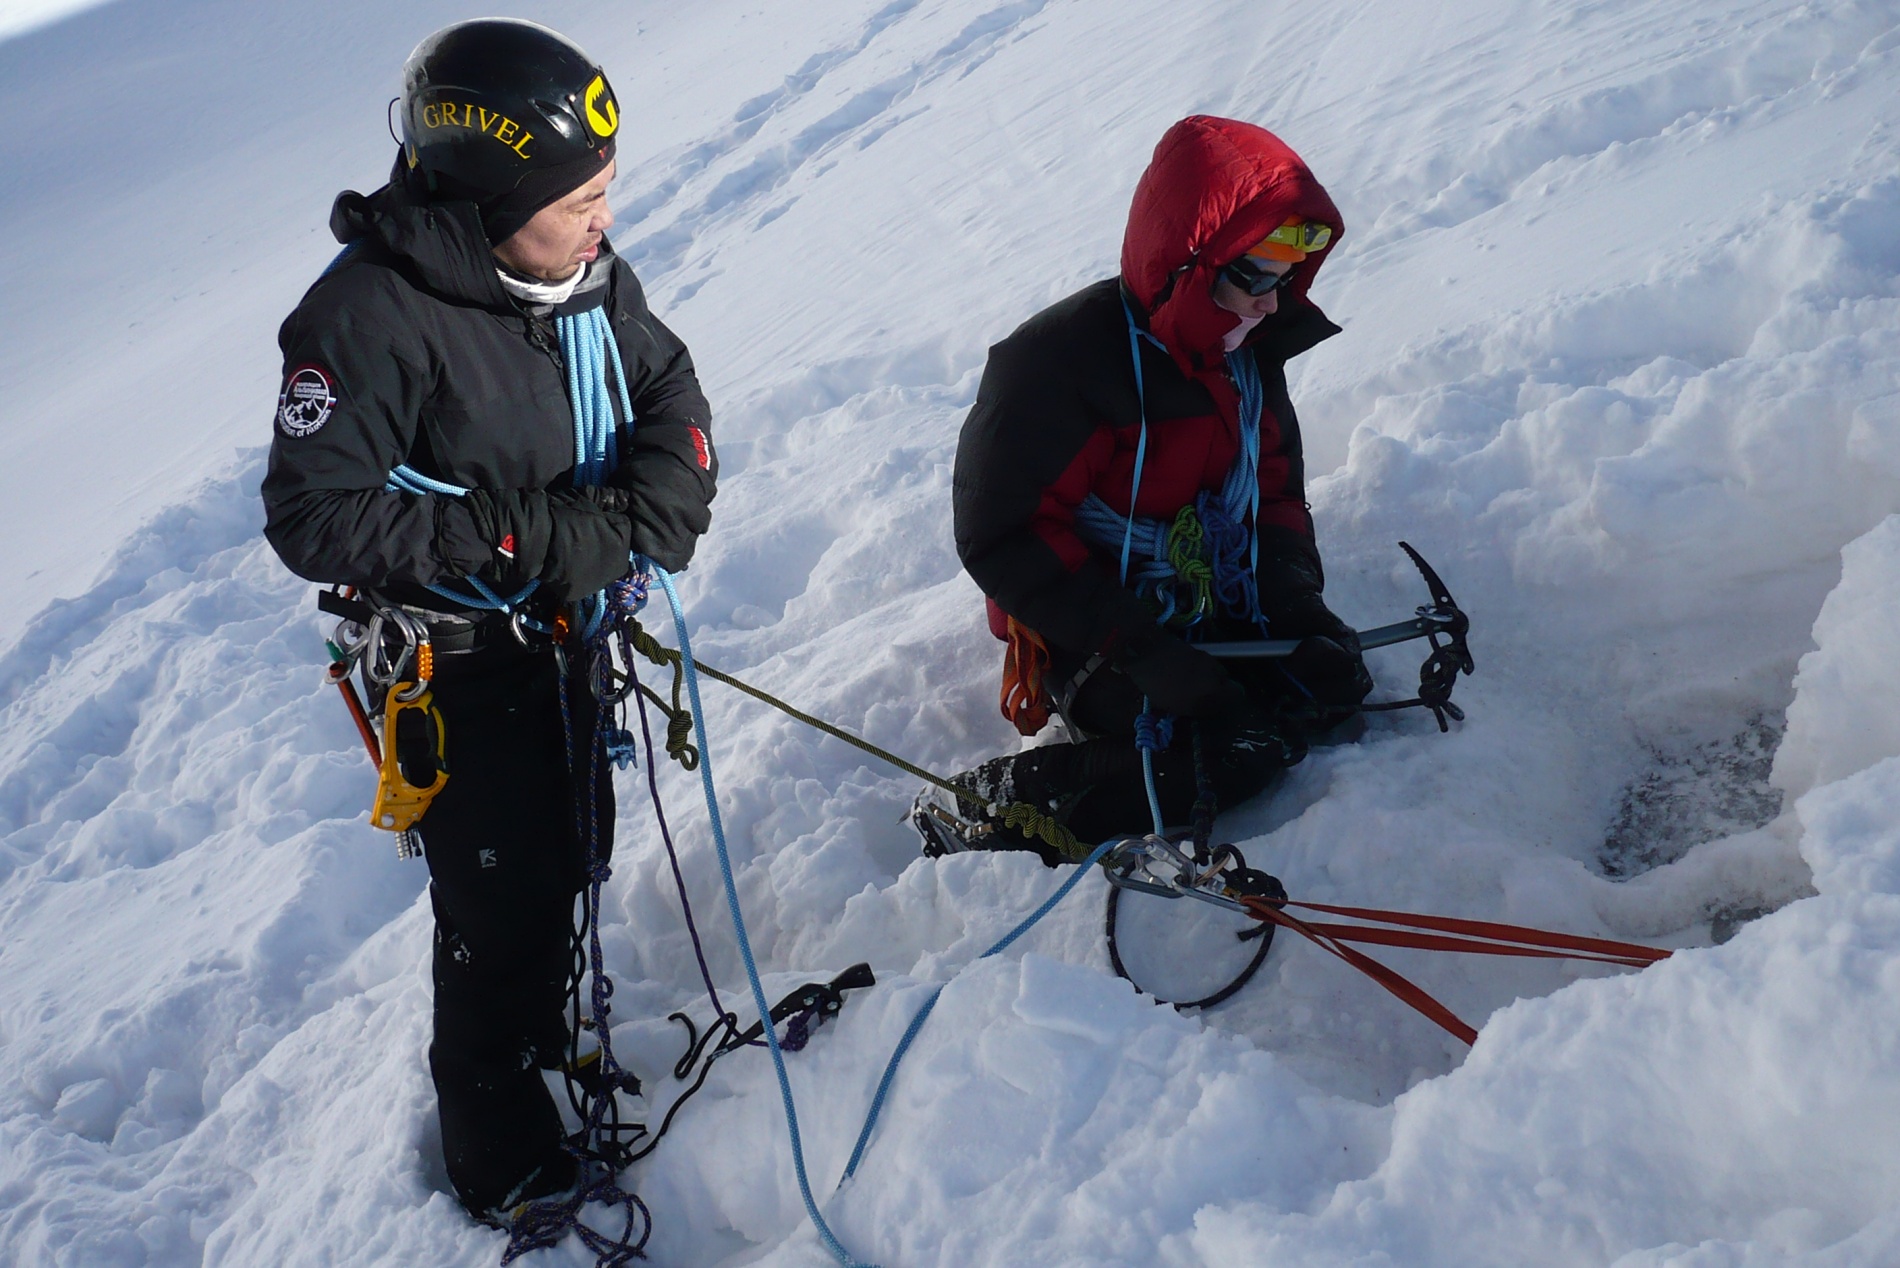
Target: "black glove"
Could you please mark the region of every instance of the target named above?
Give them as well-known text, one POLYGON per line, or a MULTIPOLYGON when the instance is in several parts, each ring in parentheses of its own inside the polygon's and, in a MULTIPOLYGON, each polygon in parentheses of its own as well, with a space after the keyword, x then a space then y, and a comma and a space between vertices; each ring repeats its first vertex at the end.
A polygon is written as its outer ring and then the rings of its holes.
POLYGON ((1151 708, 1160 714, 1218 720, 1236 717, 1249 708, 1245 691, 1213 656, 1154 626, 1123 638, 1110 660, 1113 667, 1130 678, 1147 697, 1151 708))
POLYGON ((476 532, 494 551, 494 564, 480 575, 505 597, 519 590, 528 580, 538 579, 558 603, 597 590, 627 573, 630 531, 624 491, 604 489, 536 490, 476 490, 460 500, 474 521, 476 532))
POLYGON ((1309 691, 1319 705, 1334 708, 1350 708, 1358 705, 1371 691, 1373 682, 1364 664, 1356 634, 1347 629, 1341 636, 1314 635, 1303 639, 1284 663, 1285 672, 1309 691))
POLYGON ((538 576, 543 586, 549 589, 556 602, 564 602, 597 591, 628 573, 631 529, 628 515, 622 510, 611 509, 618 501, 618 490, 586 488, 549 493, 553 529, 547 557, 538 576))
POLYGON ((1308 691, 1319 705, 1335 708, 1348 708, 1358 705, 1371 691, 1373 683, 1364 663, 1357 633, 1325 605, 1318 594, 1308 594, 1278 608, 1268 619, 1274 637, 1300 639, 1298 646, 1283 663, 1285 671, 1308 691))
POLYGON ((1262 557, 1256 574, 1261 609, 1273 637, 1302 640, 1283 666, 1321 705, 1344 708, 1358 705, 1372 689, 1372 679, 1365 668, 1356 631, 1328 608, 1322 597, 1323 571, 1316 547, 1309 539, 1284 529, 1268 529, 1261 534, 1262 557))
POLYGON ((610 482, 626 493, 632 549, 671 573, 684 569, 691 559, 699 537, 711 526, 710 502, 716 493, 717 462, 701 431, 696 445, 691 427, 654 427, 644 434, 636 429, 636 448, 626 456, 610 482), (703 455, 697 444, 707 444, 703 455))
POLYGON ((475 574, 505 598, 515 593, 538 576, 545 562, 554 527, 546 491, 530 489, 489 490, 475 488, 454 503, 452 508, 464 511, 472 521, 475 534, 493 552, 490 563, 475 574))

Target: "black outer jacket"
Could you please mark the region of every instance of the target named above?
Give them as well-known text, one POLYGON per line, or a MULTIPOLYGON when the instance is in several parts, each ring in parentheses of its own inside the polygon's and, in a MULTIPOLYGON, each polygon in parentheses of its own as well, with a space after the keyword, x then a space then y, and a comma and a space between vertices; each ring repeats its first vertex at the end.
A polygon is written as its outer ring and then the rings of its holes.
MULTIPOLYGON (((1104 427, 1131 434, 1141 419, 1119 280, 1106 278, 1048 307, 992 348, 974 405, 960 434, 953 479, 954 534, 959 557, 974 580, 999 609, 1035 631, 1053 646, 1082 654, 1111 649, 1121 635, 1154 626, 1154 611, 1118 580, 1115 562, 1095 551, 1072 571, 1031 522, 1084 446, 1104 427)), ((1279 454, 1287 460, 1289 485, 1282 495, 1304 506, 1304 470, 1299 425, 1288 395, 1284 364, 1341 329, 1302 300, 1265 319, 1242 346, 1257 358, 1267 408, 1279 422, 1279 454)), ((1166 461, 1170 420, 1207 416, 1216 408, 1207 387, 1183 374, 1171 357, 1144 339, 1140 343, 1149 434, 1148 462, 1166 461)), ((1281 532, 1283 548, 1302 551, 1318 569, 1308 517, 1304 536, 1281 532)), ((1262 536, 1262 603, 1271 597, 1267 563, 1269 540, 1262 536)))
POLYGON ((484 572, 495 562, 493 548, 477 534, 472 516, 451 497, 387 492, 384 481, 399 463, 463 488, 552 490, 572 487, 575 429, 553 317, 606 303, 638 426, 621 419, 618 468, 607 482, 629 490, 634 515, 690 547, 707 525, 718 470, 709 435, 710 410, 683 342, 650 312, 634 271, 605 244, 582 290, 557 309, 534 311, 504 291, 473 203, 418 204, 394 183, 367 197, 347 191, 335 201, 331 229, 351 249, 313 285, 279 331, 287 387, 301 367, 316 366, 332 385, 334 401, 324 422, 300 436, 279 417, 263 487, 267 538, 290 570, 307 579, 373 588, 392 598, 438 608, 454 606, 420 587, 484 572))

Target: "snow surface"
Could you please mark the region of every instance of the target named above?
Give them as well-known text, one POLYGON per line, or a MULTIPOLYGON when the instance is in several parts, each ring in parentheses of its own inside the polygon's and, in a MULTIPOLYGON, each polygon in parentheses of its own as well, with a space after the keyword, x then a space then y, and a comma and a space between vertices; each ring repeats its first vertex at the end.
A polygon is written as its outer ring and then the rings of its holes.
MULTIPOLYGON (((863 1171, 830 1196, 886 1056, 920 1000, 1050 892, 1058 878, 1025 856, 921 860, 899 817, 912 783, 712 683, 706 700, 727 825, 772 991, 868 958, 882 979, 790 1062, 810 1162, 833 1226, 858 1256, 884 1264, 1867 1266, 1900 1263, 1900 668, 1900 4, 1881 2, 1207 4, 840 0, 824 5, 524 5, 607 63, 625 107, 615 240, 694 351, 716 409, 725 473, 714 529, 682 584, 701 657, 942 772, 1016 742, 992 706, 999 655, 948 541, 948 465, 988 345, 1041 305, 1113 269, 1129 192, 1162 128, 1197 109, 1262 121, 1301 149, 1344 209, 1349 231, 1314 294, 1348 332, 1295 364, 1333 600, 1361 626, 1397 618, 1424 596, 1393 541, 1418 544, 1473 614, 1479 675, 1459 687, 1471 720, 1448 736, 1407 715, 1307 760, 1278 793, 1227 814, 1221 829, 1298 896, 1501 919, 1684 948, 1641 974, 1394 953, 1387 957, 1483 1030, 1468 1052, 1345 967, 1288 939, 1241 996, 1200 1016, 1156 1006, 1107 973, 1094 878, 1018 947, 957 976, 906 1064, 863 1171)), ((26 1265, 491 1264, 501 1248, 446 1196, 423 1061, 428 1025, 426 878, 365 825, 371 773, 318 668, 325 623, 258 538, 257 487, 279 368, 271 333, 328 256, 328 196, 379 183, 391 152, 381 112, 412 43, 461 11, 443 2, 261 6, 234 0, 119 0, 0 43, 0 286, 11 300, 0 350, 0 648, 0 1260, 26 1265)), ((629 1175, 656 1213, 655 1263, 829 1263, 801 1210, 768 1064, 725 1061, 656 1156, 629 1175)), ((621 1048, 663 1101, 696 973, 635 773, 605 920, 621 1048)), ((675 769, 661 776, 720 983, 743 995, 696 786, 675 769)), ((1383 689, 1406 690, 1414 651, 1376 654, 1383 689)), ((531 1262, 588 1263, 572 1244, 531 1262)))

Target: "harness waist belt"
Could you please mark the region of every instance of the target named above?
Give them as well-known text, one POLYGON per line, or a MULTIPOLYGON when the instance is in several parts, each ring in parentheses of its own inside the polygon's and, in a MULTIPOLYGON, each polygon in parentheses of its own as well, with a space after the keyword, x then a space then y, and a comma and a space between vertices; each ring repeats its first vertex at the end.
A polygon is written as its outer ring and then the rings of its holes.
POLYGON ((332 589, 318 590, 318 606, 323 612, 367 627, 381 605, 399 608, 424 623, 436 654, 452 655, 476 651, 487 645, 491 639, 509 633, 509 616, 502 612, 457 614, 402 603, 376 604, 360 598, 348 598, 332 589))

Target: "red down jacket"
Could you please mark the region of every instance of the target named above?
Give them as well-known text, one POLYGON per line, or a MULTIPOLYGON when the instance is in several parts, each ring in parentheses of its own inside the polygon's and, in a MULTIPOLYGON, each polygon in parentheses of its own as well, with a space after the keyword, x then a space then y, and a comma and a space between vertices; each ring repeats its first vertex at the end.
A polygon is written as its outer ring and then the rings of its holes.
POLYGON ((1002 615, 1013 616, 1056 648, 1084 653, 1108 649, 1121 631, 1154 624, 1152 612, 1118 580, 1117 561, 1078 535, 1074 508, 1092 492, 1120 514, 1128 511, 1140 420, 1127 313, 1167 347, 1139 340, 1149 434, 1136 512, 1168 519, 1200 493, 1220 487, 1239 449, 1238 399, 1220 345, 1240 319, 1212 302, 1211 289, 1219 270, 1292 216, 1332 226, 1332 243, 1297 265, 1276 313, 1261 321, 1241 347, 1256 359, 1265 393, 1260 460, 1263 606, 1268 603, 1268 543, 1313 554, 1298 425, 1286 389, 1285 362, 1339 331, 1306 297, 1314 275, 1344 230, 1337 208, 1297 154, 1271 133, 1250 123, 1193 115, 1167 130, 1137 187, 1124 240, 1121 275, 1091 285, 1037 314, 991 350, 975 404, 961 431, 953 481, 954 529, 960 560, 991 601, 992 628, 1001 635, 1002 615))

